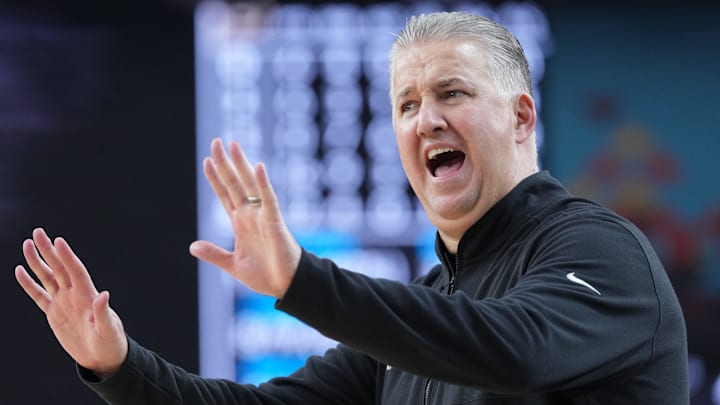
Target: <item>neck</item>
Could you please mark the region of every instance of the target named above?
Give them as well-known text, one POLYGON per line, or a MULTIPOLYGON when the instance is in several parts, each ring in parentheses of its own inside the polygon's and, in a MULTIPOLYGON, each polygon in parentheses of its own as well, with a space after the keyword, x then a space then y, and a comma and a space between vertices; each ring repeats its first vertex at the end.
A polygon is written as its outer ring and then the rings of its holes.
POLYGON ((440 237, 448 252, 452 254, 457 254, 458 247, 460 239, 459 237, 457 238, 450 237, 450 236, 446 234, 441 231, 439 231, 439 233, 440 237))

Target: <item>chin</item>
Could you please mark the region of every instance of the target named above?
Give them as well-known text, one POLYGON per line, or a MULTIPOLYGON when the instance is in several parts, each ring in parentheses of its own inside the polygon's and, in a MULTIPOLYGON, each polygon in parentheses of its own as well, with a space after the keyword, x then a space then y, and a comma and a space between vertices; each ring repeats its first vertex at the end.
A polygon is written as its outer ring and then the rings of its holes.
POLYGON ((468 211, 459 209, 456 207, 452 209, 448 207, 440 208, 436 207, 429 216, 432 223, 438 228, 446 228, 457 222, 462 220, 467 217, 468 211))
POLYGON ((478 207, 479 201, 470 199, 443 199, 430 202, 429 205, 424 205, 425 210, 431 222, 439 229, 447 229, 448 233, 452 230, 462 229, 465 230, 474 224, 482 216, 483 212, 478 212, 478 207))
POLYGON ((435 198, 429 202, 432 212, 437 216, 451 220, 457 219, 465 216, 471 212, 476 207, 477 201, 466 197, 468 195, 457 195, 452 197, 435 198))

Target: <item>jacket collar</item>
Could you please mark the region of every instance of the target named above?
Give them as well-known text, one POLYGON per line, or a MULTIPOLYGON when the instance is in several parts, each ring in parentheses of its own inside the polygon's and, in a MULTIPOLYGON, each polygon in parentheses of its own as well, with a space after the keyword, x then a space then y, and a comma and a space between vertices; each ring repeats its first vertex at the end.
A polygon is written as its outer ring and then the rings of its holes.
MULTIPOLYGON (((523 180, 505 196, 500 200, 463 235, 458 246, 459 263, 467 264, 479 259, 492 252, 508 237, 513 234, 516 228, 524 225, 558 200, 569 195, 566 189, 546 171, 542 171, 529 176, 523 180)), ((446 254, 447 251, 438 233, 436 233, 435 251, 438 257, 445 266, 450 265, 445 261, 450 256, 446 254)))

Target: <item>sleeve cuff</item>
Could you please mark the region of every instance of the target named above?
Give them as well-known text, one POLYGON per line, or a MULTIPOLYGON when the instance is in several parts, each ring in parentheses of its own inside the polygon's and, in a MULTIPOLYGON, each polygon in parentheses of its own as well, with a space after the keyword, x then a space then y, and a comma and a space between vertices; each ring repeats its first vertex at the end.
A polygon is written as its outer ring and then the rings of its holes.
POLYGON ((81 380, 84 383, 91 386, 101 384, 112 381, 117 375, 121 374, 124 369, 128 367, 129 360, 132 354, 136 350, 135 346, 137 343, 128 336, 127 338, 128 342, 128 352, 124 361, 114 374, 104 379, 102 379, 96 375, 93 371, 84 367, 77 363, 76 364, 76 369, 78 376, 81 380))

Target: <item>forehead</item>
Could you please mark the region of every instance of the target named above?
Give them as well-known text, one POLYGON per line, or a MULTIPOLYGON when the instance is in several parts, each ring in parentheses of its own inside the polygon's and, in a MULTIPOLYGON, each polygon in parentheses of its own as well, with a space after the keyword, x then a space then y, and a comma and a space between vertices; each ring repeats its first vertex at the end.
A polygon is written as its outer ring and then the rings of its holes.
POLYGON ((395 96, 398 92, 421 87, 425 85, 433 86, 435 82, 456 78, 461 78, 467 81, 475 81, 487 76, 485 52, 477 42, 465 39, 458 40, 436 40, 419 42, 397 51, 390 74, 392 95, 395 96))

